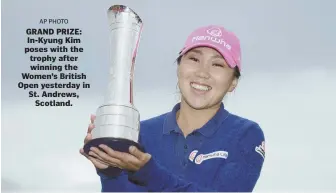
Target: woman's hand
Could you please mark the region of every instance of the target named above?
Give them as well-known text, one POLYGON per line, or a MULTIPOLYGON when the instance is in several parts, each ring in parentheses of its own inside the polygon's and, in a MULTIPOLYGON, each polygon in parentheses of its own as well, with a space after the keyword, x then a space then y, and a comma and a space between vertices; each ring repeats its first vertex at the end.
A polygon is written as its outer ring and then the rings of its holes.
MULTIPOLYGON (((105 169, 110 166, 131 171, 137 171, 142 167, 150 160, 151 156, 150 154, 142 152, 135 147, 131 146, 128 153, 115 151, 107 146, 102 144, 102 145, 98 146, 104 150, 104 151, 99 150, 98 148, 92 147, 88 155, 84 152, 83 148, 80 149, 80 153, 93 163, 94 166, 99 169, 105 169)), ((95 115, 91 115, 90 119, 90 123, 88 127, 87 134, 84 140, 84 144, 85 144, 92 139, 91 133, 94 128, 95 115)))
POLYGON ((151 159, 151 155, 150 154, 141 152, 140 150, 133 146, 131 146, 128 153, 123 152, 115 151, 107 146, 102 144, 98 146, 104 150, 104 151, 99 150, 98 148, 92 147, 90 150, 89 155, 99 160, 103 163, 108 163, 106 164, 111 165, 130 171, 135 172, 139 170, 141 168, 151 159))
MULTIPOLYGON (((100 160, 86 154, 85 153, 82 147, 80 150, 80 153, 93 163, 94 166, 99 169, 104 169, 108 168, 109 165, 108 164, 103 162, 100 160)), ((88 127, 87 134, 84 140, 84 144, 85 144, 92 139, 92 137, 91 133, 94 128, 94 124, 93 124, 95 119, 95 115, 91 115, 90 120, 91 122, 88 127)))

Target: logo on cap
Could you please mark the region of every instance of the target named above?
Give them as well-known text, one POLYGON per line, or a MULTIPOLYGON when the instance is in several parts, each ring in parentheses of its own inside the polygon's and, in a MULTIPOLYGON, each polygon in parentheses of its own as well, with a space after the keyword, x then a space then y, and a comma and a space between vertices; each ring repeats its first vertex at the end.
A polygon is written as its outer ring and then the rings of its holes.
POLYGON ((213 28, 208 29, 206 32, 210 35, 214 37, 218 37, 222 36, 222 33, 220 29, 216 27, 211 27, 213 28))

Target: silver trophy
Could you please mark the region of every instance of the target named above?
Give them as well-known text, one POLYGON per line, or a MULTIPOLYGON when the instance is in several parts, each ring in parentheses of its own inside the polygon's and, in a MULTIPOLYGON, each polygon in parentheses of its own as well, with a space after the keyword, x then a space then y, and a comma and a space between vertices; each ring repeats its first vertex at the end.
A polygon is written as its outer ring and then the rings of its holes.
MULTIPOLYGON (((97 147, 101 144, 107 145, 114 150, 124 152, 129 152, 129 147, 133 145, 144 151, 138 142, 140 127, 140 114, 134 105, 133 94, 133 78, 135 62, 143 25, 142 21, 138 15, 133 10, 126 6, 122 5, 114 5, 109 8, 107 13, 109 25, 110 47, 110 60, 109 79, 107 91, 104 102, 97 110, 96 114, 96 118, 94 123, 95 127, 92 132, 92 140, 84 145, 84 151, 88 153, 91 147, 97 147)), ((111 167, 105 171, 110 175, 118 174, 122 171, 119 168, 111 167)))

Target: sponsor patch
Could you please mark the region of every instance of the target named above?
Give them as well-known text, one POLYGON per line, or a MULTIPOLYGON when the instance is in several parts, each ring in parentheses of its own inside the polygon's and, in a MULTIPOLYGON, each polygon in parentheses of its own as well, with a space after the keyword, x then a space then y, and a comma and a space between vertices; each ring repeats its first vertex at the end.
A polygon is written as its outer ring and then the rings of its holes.
POLYGON ((195 162, 196 164, 200 164, 204 161, 211 159, 218 158, 227 159, 228 155, 228 152, 226 151, 216 151, 211 153, 205 154, 201 154, 196 157, 195 162))
POLYGON ((190 153, 189 157, 189 159, 192 163, 194 161, 195 157, 198 152, 198 150, 194 150, 190 153))
POLYGON ((255 147, 255 151, 263 157, 264 160, 265 158, 265 141, 261 141, 263 142, 258 146, 255 147))

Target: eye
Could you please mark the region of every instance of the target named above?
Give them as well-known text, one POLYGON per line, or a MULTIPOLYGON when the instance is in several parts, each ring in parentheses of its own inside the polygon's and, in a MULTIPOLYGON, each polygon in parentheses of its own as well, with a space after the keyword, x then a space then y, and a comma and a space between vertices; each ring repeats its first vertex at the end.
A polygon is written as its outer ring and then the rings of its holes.
POLYGON ((193 57, 189 57, 189 59, 194 60, 192 61, 198 62, 199 60, 197 58, 193 57))
POLYGON ((220 64, 212 64, 217 67, 222 67, 223 69, 224 65, 220 64))

